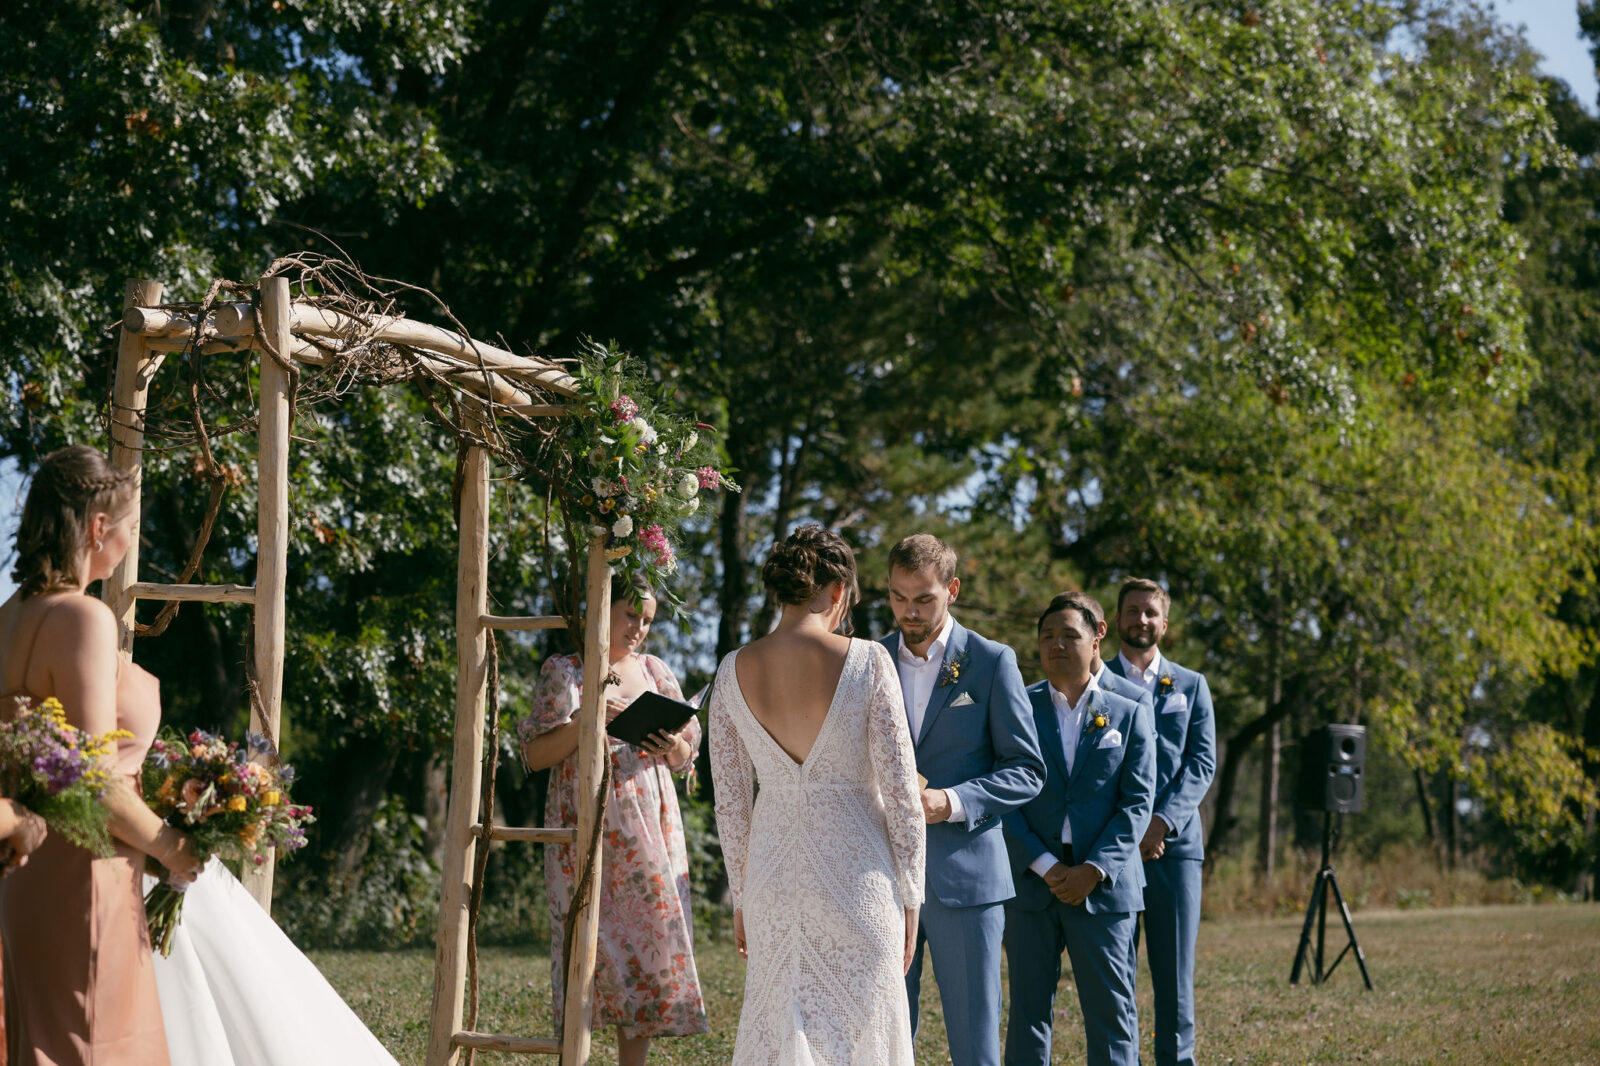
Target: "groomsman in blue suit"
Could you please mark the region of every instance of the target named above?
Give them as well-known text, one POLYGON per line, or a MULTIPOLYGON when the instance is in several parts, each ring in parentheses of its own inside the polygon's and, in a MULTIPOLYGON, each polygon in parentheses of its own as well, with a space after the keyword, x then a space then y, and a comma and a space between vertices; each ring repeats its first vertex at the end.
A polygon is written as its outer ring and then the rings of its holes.
POLYGON ((1155 754, 1151 705, 1112 692, 1098 651, 1105 617, 1097 601, 1082 592, 1066 592, 1054 597, 1038 620, 1039 652, 1048 679, 1027 689, 1048 770, 1041 794, 1004 818, 1005 835, 1017 881, 1017 895, 1006 907, 1005 945, 1010 971, 1010 1017, 1004 1057, 1008 1066, 1046 1066, 1050 1062, 1053 1009, 1064 949, 1070 958, 1086 1034, 1089 1066, 1137 1066, 1139 1055, 1133 945, 1138 911, 1143 907, 1143 869, 1136 849, 1149 821, 1155 788, 1155 754))
POLYGON ((999 1066, 1000 960, 1005 902, 1014 892, 1000 820, 1039 792, 1045 771, 1025 690, 1013 650, 961 627, 948 612, 959 593, 955 551, 933 535, 919 534, 902 539, 890 552, 888 586, 898 631, 881 639, 896 661, 920 775, 925 779, 922 800, 927 829, 926 891, 912 963, 906 978, 913 1036, 917 1028, 924 943, 929 946, 945 1019, 951 1062, 956 1066, 999 1066))
MULTIPOLYGON (((1205 676, 1163 658, 1158 647, 1167 629, 1170 597, 1155 581, 1135 578, 1124 583, 1118 593, 1117 627, 1122 648, 1107 668, 1137 684, 1153 697, 1157 738, 1156 791, 1154 815, 1140 845, 1146 881, 1143 932, 1154 993, 1156 1066, 1193 1066, 1195 1041, 1193 971, 1201 905, 1203 833, 1198 807, 1214 777, 1216 742, 1212 699, 1205 676)), ((1136 959, 1138 935, 1133 944, 1136 959)))

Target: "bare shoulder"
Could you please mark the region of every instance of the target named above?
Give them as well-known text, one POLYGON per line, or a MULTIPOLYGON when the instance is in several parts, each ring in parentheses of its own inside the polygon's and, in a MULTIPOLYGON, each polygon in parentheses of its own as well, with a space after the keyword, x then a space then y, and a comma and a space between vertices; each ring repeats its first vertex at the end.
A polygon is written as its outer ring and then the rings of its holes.
POLYGON ((51 636, 69 636, 94 640, 108 639, 115 644, 118 634, 118 622, 110 607, 98 598, 76 593, 68 593, 50 598, 53 602, 41 603, 41 609, 47 612, 42 622, 43 632, 51 636))

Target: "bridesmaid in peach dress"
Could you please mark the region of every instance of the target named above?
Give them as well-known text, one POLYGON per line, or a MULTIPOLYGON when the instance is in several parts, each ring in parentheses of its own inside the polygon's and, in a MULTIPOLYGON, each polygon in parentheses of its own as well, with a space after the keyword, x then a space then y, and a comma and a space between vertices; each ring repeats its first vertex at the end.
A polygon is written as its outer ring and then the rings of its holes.
POLYGON ((159 692, 155 678, 119 658, 117 621, 103 602, 83 594, 90 583, 109 576, 136 534, 131 475, 114 470, 96 450, 80 444, 46 456, 30 488, 17 539, 16 592, 0 609, 0 693, 0 714, 10 714, 18 696, 59 699, 73 724, 93 734, 128 729, 111 761, 117 785, 105 796, 117 853, 103 860, 57 837, 47 837, 26 865, 0 880, 0 933, 4 946, 6 1036, 10 1066, 161 1066, 170 1062, 152 966, 139 880, 146 854, 159 859, 179 882, 191 882, 200 870, 189 836, 164 825, 136 795, 136 775, 160 722, 159 692))

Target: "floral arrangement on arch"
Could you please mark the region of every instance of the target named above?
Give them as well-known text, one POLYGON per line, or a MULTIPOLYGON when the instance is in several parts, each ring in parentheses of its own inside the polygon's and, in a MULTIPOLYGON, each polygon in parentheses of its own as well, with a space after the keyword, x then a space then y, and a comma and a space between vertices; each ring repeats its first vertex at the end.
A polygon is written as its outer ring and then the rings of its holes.
POLYGON ((587 408, 588 417, 568 418, 565 428, 567 454, 556 457, 552 475, 569 521, 595 535, 605 535, 607 555, 619 573, 638 575, 656 591, 663 604, 675 609, 681 602, 664 579, 677 569, 677 544, 684 524, 698 512, 705 492, 740 490, 718 460, 710 427, 679 414, 664 390, 636 370, 625 353, 585 339, 575 373, 580 393, 571 403, 587 408))

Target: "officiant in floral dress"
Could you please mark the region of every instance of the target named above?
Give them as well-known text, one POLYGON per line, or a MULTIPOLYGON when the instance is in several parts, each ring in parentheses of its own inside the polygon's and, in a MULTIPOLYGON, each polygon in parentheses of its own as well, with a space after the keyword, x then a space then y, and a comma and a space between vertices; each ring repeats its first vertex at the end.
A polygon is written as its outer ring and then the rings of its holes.
MULTIPOLYGON (((655 733, 642 749, 608 737, 612 774, 602 841, 599 923, 592 1026, 618 1026, 619 1066, 643 1064, 651 1038, 706 1033, 707 1021, 693 953, 689 867, 683 825, 672 775, 691 773, 702 737, 699 722, 693 718, 676 734, 655 733)), ((552 768, 547 792, 546 825, 577 825, 576 715, 581 697, 582 665, 577 655, 552 656, 544 665, 529 715, 519 726, 524 758, 531 769, 552 768)), ((683 700, 678 680, 661 660, 639 651, 657 608, 649 589, 613 581, 610 666, 617 683, 606 686, 607 721, 647 690, 683 700)), ((545 846, 545 870, 550 911, 553 1008, 558 1032, 563 1011, 563 924, 577 874, 574 845, 545 846)))

